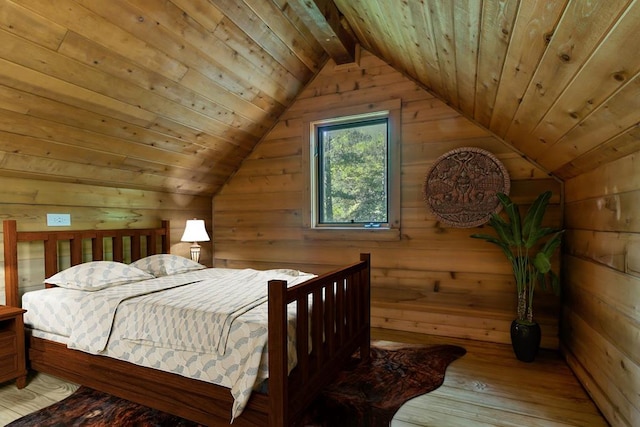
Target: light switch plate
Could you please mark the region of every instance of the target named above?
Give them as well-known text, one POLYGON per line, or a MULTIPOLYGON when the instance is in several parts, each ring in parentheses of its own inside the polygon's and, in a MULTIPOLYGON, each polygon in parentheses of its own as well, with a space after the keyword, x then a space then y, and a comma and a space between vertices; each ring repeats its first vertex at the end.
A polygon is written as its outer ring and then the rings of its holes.
POLYGON ((71 218, 70 214, 47 213, 47 226, 71 226, 71 218))

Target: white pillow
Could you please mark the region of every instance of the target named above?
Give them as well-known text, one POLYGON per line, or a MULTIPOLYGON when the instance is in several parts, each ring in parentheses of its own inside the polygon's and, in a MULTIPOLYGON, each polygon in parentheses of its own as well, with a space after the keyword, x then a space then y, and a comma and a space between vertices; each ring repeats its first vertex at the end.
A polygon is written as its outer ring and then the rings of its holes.
POLYGON ((130 264, 132 266, 151 274, 156 277, 159 277, 207 268, 205 266, 189 259, 180 256, 169 254, 158 254, 145 257, 130 264))
POLYGON ((75 289, 87 291, 96 291, 102 289, 127 283, 150 279, 155 277, 139 269, 123 263, 111 261, 94 261, 86 263, 80 264, 64 270, 52 276, 43 282, 70 289, 75 289))

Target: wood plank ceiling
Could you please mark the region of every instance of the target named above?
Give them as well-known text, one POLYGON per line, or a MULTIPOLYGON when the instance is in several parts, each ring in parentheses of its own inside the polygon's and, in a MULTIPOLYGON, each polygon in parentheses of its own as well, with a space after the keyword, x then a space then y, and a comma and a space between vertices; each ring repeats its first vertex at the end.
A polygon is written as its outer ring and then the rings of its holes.
POLYGON ((301 90, 323 66, 329 56, 339 63, 352 61, 356 42, 397 68, 561 178, 568 178, 637 150, 640 146, 638 126, 640 119, 640 54, 636 39, 640 29, 640 0, 421 0, 385 1, 351 0, 0 0, 0 175, 213 196, 301 90))

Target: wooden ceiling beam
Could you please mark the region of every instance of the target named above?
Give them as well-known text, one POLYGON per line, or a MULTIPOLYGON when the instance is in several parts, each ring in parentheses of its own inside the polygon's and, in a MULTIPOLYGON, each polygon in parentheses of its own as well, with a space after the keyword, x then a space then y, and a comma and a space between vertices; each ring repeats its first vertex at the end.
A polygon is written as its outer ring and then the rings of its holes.
POLYGON ((341 21, 341 14, 332 0, 289 0, 289 5, 305 24, 322 47, 338 65, 342 64, 351 63, 356 61, 356 41, 343 25, 341 21))

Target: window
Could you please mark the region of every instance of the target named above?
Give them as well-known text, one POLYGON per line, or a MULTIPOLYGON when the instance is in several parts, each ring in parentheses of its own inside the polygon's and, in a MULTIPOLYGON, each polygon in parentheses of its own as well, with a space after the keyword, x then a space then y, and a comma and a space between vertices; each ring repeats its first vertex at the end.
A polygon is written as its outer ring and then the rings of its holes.
POLYGON ((377 226, 388 223, 388 117, 365 119, 336 124, 323 124, 316 126, 316 144, 315 148, 316 178, 317 225, 358 225, 377 226))
POLYGON ((396 124, 399 115, 389 110, 322 119, 309 122, 309 139, 308 143, 309 175, 309 227, 317 229, 345 229, 386 230, 399 228, 399 160, 396 124))

